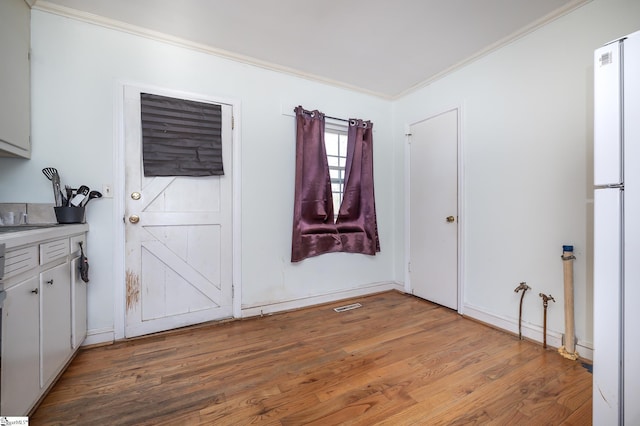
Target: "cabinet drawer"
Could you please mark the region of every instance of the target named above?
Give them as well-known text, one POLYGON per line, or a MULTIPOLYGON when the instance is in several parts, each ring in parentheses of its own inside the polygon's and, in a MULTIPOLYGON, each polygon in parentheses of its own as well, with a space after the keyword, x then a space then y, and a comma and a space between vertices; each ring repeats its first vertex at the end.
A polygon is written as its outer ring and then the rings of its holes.
POLYGON ((5 273, 4 278, 6 279, 29 270, 38 266, 38 253, 36 245, 7 252, 5 255, 5 273))
POLYGON ((66 239, 62 239, 40 244, 40 264, 43 265, 47 263, 57 259, 62 258, 68 255, 70 251, 69 244, 69 238, 64 238, 66 239))
POLYGON ((86 234, 80 234, 82 235, 77 235, 70 238, 70 249, 72 254, 80 254, 80 250, 79 243, 82 242, 83 249, 86 253, 87 246, 86 241, 86 234))

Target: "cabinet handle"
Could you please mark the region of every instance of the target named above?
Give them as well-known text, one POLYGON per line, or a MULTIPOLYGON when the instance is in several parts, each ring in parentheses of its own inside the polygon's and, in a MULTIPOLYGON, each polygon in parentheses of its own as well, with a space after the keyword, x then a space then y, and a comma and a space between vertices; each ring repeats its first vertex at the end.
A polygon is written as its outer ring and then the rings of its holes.
POLYGON ((39 293, 38 288, 36 288, 31 291, 31 292, 35 294, 38 294, 39 293))
POLYGON ((53 285, 54 281, 53 279, 46 281, 47 284, 52 285, 53 285))

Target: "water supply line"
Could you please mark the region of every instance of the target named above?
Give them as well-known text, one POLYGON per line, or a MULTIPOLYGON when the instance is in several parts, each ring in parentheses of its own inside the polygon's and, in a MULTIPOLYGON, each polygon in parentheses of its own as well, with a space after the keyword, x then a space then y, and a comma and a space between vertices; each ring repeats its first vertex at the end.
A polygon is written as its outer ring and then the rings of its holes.
POLYGON ((575 349, 575 333, 574 310, 573 265, 573 261, 575 257, 573 254, 573 246, 569 245, 563 245, 563 253, 561 257, 563 262, 564 280, 564 300, 565 326, 564 345, 557 350, 564 357, 573 360, 577 360, 579 355, 575 349))
POLYGON ((542 293, 539 293, 539 296, 542 298, 543 302, 544 313, 543 328, 543 348, 547 348, 546 338, 547 332, 547 315, 548 301, 551 300, 555 303, 555 298, 554 300, 553 296, 549 295, 548 296, 542 293))
POLYGON ((527 282, 522 282, 515 288, 514 292, 518 293, 521 289, 522 291, 519 307, 519 321, 518 325, 519 335, 519 339, 522 340, 522 333, 521 329, 522 321, 522 311, 523 299, 526 292, 526 291, 530 289, 530 287, 525 283, 527 282))

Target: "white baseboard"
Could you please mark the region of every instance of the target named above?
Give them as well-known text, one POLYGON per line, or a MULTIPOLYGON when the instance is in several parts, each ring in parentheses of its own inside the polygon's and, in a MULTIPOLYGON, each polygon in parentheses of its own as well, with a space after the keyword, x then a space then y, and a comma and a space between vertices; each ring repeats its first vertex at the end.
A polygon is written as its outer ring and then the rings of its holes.
POLYGON ((101 329, 88 330, 87 335, 84 341, 81 346, 85 346, 106 343, 111 343, 115 341, 114 329, 105 328, 101 329))
MULTIPOLYGON (((404 293, 404 285, 397 282, 382 282, 367 285, 352 289, 317 295, 285 301, 251 306, 243 306, 242 311, 242 318, 265 315, 307 307, 391 290, 395 290, 404 293)), ((466 316, 513 334, 518 335, 518 325, 516 319, 503 317, 471 305, 465 304, 462 312, 466 316)), ((115 342, 115 334, 113 329, 106 328, 89 330, 82 346, 115 342)), ((522 337, 541 343, 543 342, 543 328, 537 325, 523 322, 522 327, 522 337)), ((577 341, 576 349, 582 359, 593 360, 593 343, 577 341)), ((563 334, 552 330, 547 330, 547 345, 554 348, 562 346, 563 334)))
POLYGON ((578 341, 576 345, 576 349, 581 358, 591 361, 593 361, 593 347, 592 343, 586 342, 582 342, 578 341))
POLYGON ((403 284, 389 281, 387 282, 374 283, 362 286, 352 289, 311 296, 279 302, 267 303, 250 306, 243 306, 241 318, 245 318, 255 316, 265 315, 307 307, 355 297, 393 290, 404 292, 404 288, 403 284))
MULTIPOLYGON (((503 317, 486 311, 481 308, 465 304, 463 310, 463 315, 514 334, 518 335, 518 324, 517 319, 503 317)), ((534 324, 522 322, 522 336, 527 339, 543 343, 543 328, 534 324)), ((557 349, 563 345, 563 334, 553 330, 547 330, 547 345, 557 349)), ((592 344, 585 342, 578 342, 576 349, 581 358, 589 360, 593 360, 593 351, 592 344)))
MULTIPOLYGON (((306 307, 370 294, 393 290, 404 292, 404 288, 402 284, 395 282, 381 282, 361 286, 353 289, 312 296, 285 301, 253 306, 243 306, 241 318, 264 315, 306 307)), ((111 343, 115 341, 115 333, 113 328, 104 328, 100 329, 88 330, 87 335, 81 346, 86 346, 107 343, 111 343)))

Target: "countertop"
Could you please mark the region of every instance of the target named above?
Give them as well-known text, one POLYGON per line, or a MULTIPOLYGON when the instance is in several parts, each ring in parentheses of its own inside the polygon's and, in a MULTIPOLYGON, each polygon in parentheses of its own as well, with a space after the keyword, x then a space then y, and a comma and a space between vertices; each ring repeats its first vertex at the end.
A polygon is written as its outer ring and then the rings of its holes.
POLYGON ((89 230, 89 225, 85 223, 83 224, 58 224, 36 225, 21 225, 26 229, 19 229, 19 227, 14 231, 6 232, 6 230, 0 229, 0 244, 3 243, 6 245, 5 249, 9 250, 12 248, 37 243, 41 241, 64 237, 85 232, 89 230), (37 226, 34 230, 33 226, 37 226))

